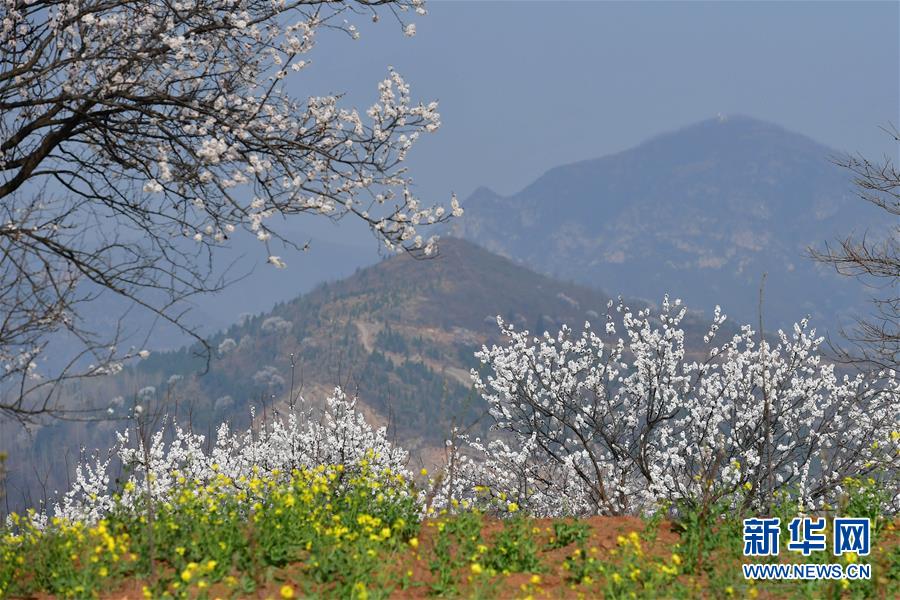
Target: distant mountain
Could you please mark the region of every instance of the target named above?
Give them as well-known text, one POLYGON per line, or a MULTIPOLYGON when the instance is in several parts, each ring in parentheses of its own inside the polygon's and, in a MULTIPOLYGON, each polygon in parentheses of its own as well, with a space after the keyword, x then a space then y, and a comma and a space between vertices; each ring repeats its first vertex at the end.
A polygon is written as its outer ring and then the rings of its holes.
POLYGON ((806 249, 854 232, 861 233, 879 226, 877 211, 856 198, 847 173, 830 161, 838 152, 775 125, 746 117, 721 117, 660 136, 619 154, 553 168, 514 196, 502 197, 482 187, 464 202, 465 214, 454 226, 454 233, 547 274, 620 293, 656 300, 666 291, 702 308, 718 303, 740 321, 756 322, 761 276, 767 272, 764 314, 769 325, 787 326, 809 313, 822 330, 867 308, 861 286, 806 258, 806 249))

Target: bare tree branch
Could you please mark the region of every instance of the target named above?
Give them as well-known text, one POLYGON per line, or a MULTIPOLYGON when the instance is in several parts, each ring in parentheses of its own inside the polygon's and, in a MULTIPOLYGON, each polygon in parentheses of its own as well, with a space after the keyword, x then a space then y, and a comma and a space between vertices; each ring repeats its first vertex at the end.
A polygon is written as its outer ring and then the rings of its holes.
MULTIPOLYGON (((834 162, 852 173, 859 197, 887 213, 889 226, 886 238, 873 241, 866 232, 857 238, 851 235, 834 243, 826 243, 823 250, 809 248, 809 254, 815 260, 833 266, 838 273, 856 278, 873 291, 872 303, 874 308, 872 314, 858 318, 855 327, 841 332, 848 344, 830 343, 840 360, 855 363, 872 363, 880 367, 896 369, 900 366, 900 173, 890 157, 886 157, 880 162, 874 162, 860 156, 846 156, 834 162)), ((884 129, 896 141, 900 142, 900 135, 896 128, 884 129)))
POLYGON ((0 413, 27 419, 63 410, 55 397, 59 381, 114 373, 141 351, 117 349, 118 335, 104 336, 83 317, 83 307, 102 291, 118 296, 195 338, 208 361, 211 349, 185 318, 187 299, 222 289, 228 282, 214 259, 218 249, 239 232, 256 236, 274 268, 286 264, 271 248, 274 241, 298 250, 307 246, 279 232, 277 223, 301 213, 336 220, 347 217, 363 222, 388 250, 431 256, 435 238, 423 238, 419 230, 462 213, 454 197, 449 208, 421 204, 413 194, 403 161, 418 137, 440 126, 436 103, 413 103, 407 83, 392 69, 379 85, 376 99, 366 111, 341 107, 339 96, 292 97, 285 83, 309 66, 306 59, 322 30, 338 30, 356 38, 358 30, 345 18, 353 14, 376 16, 387 9, 403 24, 403 13, 425 13, 421 0, 295 0, 277 4, 268 0, 160 2, 145 0, 2 0, 5 13, 0 33, 0 413), (41 372, 38 359, 61 333, 80 341, 81 348, 61 371, 41 372))

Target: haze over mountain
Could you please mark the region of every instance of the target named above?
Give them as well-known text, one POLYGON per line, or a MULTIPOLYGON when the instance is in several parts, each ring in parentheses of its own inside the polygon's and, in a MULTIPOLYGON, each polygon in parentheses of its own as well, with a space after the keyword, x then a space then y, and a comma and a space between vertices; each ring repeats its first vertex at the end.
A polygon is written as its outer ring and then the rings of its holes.
POLYGON ((746 117, 719 117, 653 138, 625 152, 553 168, 516 194, 504 198, 487 188, 478 189, 463 204, 467 213, 453 225, 454 233, 555 277, 657 302, 665 292, 685 299, 690 307, 708 309, 718 303, 738 321, 757 322, 760 279, 767 272, 764 307, 766 324, 785 327, 809 313, 820 330, 837 330, 836 324, 867 310, 865 290, 858 284, 806 258, 807 249, 853 232, 877 235, 879 212, 857 198, 847 173, 830 161, 840 153, 773 124, 746 117))
MULTIPOLYGON (((626 152, 553 168, 516 194, 504 198, 482 186, 465 201, 466 214, 452 223, 451 232, 552 276, 617 294, 640 297, 656 304, 665 292, 685 299, 692 308, 710 310, 716 303, 740 321, 757 322, 758 292, 762 274, 766 272, 765 319, 771 326, 788 326, 808 313, 822 332, 868 309, 866 289, 805 257, 806 248, 852 232, 877 231, 879 212, 857 199, 846 172, 830 162, 839 152, 772 124, 746 117, 716 118, 656 137, 626 152)), ((273 247, 289 264, 285 271, 264 264, 268 251, 252 236, 236 235, 218 257, 221 266, 234 264, 227 278, 253 273, 215 294, 196 299, 186 321, 206 336, 236 321, 242 313, 259 313, 312 289, 317 283, 336 280, 378 260, 378 245, 361 230, 351 236, 346 227, 314 228, 302 221, 282 224, 283 232, 298 246, 311 241, 308 253, 273 247)), ((129 313, 126 331, 134 333, 122 342, 164 351, 191 342, 189 337, 165 324, 138 310, 129 313)), ((87 319, 107 332, 128 305, 106 296, 85 311, 87 319)), ((67 347, 57 344, 62 361, 67 347)))

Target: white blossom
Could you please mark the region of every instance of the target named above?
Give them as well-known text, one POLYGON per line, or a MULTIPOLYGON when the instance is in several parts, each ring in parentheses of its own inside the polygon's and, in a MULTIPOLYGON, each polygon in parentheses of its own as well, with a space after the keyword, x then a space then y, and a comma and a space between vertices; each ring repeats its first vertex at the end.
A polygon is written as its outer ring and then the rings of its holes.
MULTIPOLYGON (((437 498, 479 500, 479 496, 504 494, 537 515, 639 513, 653 510, 663 502, 696 502, 712 496, 764 507, 776 491, 792 491, 809 510, 836 503, 844 477, 896 475, 900 470, 900 385, 892 371, 840 377, 817 350, 823 341, 805 320, 795 325, 792 337, 779 330, 776 342, 761 340, 749 325, 725 342, 708 350, 705 361, 689 357, 681 324, 687 311, 679 302, 665 299, 658 314, 646 309, 634 312, 621 302, 609 316, 605 340, 593 332, 587 322, 579 335, 564 325, 557 334, 534 337, 499 320, 506 343, 483 348, 476 355, 488 371, 471 370, 477 390, 487 402, 496 427, 505 435, 487 444, 458 437, 437 498), (616 339, 614 321, 621 324, 621 337, 616 339)), ((718 308, 706 344, 725 321, 718 308)), ((891 500, 896 511, 899 496, 891 500)))
MULTIPOLYGON (((146 451, 141 440, 133 440, 128 429, 116 435, 119 441, 104 460, 99 454, 77 466, 73 484, 51 511, 52 516, 92 523, 104 517, 114 506, 114 493, 119 492, 123 508, 133 507, 149 489, 152 499, 162 502, 168 501, 176 491, 180 476, 204 485, 223 476, 234 481, 236 493, 240 482, 259 474, 288 479, 294 469, 314 468, 320 465, 343 465, 350 470, 358 469, 361 460, 366 459, 373 472, 383 472, 386 468, 409 479, 411 475, 406 468, 408 453, 390 443, 385 428, 373 429, 356 409, 356 402, 336 387, 322 411, 312 410, 302 413, 290 413, 286 418, 276 417, 264 428, 232 433, 226 423, 219 426, 213 445, 207 444, 205 437, 173 423, 174 434, 169 442, 163 428, 149 436, 146 451), (115 459, 128 468, 131 474, 118 490, 112 490, 109 473, 115 459)), ((38 524, 47 521, 47 514, 36 517, 38 524)))

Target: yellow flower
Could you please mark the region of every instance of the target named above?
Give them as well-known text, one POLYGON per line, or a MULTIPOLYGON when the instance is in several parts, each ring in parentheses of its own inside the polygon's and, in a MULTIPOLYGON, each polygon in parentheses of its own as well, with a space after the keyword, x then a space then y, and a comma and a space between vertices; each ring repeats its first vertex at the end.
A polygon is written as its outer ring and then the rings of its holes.
POLYGON ((280 597, 284 599, 290 599, 294 597, 294 591, 291 585, 283 585, 280 589, 280 597))
POLYGON ((358 600, 368 600, 368 593, 365 584, 362 582, 358 582, 353 586, 354 597, 358 600))
POLYGON ((184 570, 183 570, 180 576, 182 580, 186 583, 190 581, 192 577, 192 573, 190 569, 186 569, 184 570))
POLYGON ((534 585, 537 585, 541 583, 541 577, 537 574, 533 574, 530 579, 530 583, 534 585))
POLYGON ((478 562, 470 564, 470 568, 472 572, 473 573, 477 575, 482 573, 483 572, 483 568, 478 562))
POLYGON ((669 566, 663 564, 658 567, 661 572, 667 575, 672 576, 677 575, 678 571, 676 567, 669 566))
POLYGON ((677 554, 672 554, 671 558, 672 562, 676 565, 680 565, 682 561, 681 557, 677 554))
POLYGON ((725 593, 730 596, 734 595, 734 588, 731 586, 727 586, 725 589, 725 593))
POLYGON ((423 476, 427 476, 428 475, 428 471, 426 468, 422 468, 419 473, 423 476))
POLYGON ((410 539, 408 543, 412 548, 417 549, 419 545, 419 543, 418 539, 414 537, 410 539))
POLYGON ((519 507, 517 503, 513 502, 508 504, 507 508, 510 513, 518 512, 519 508, 519 507))

